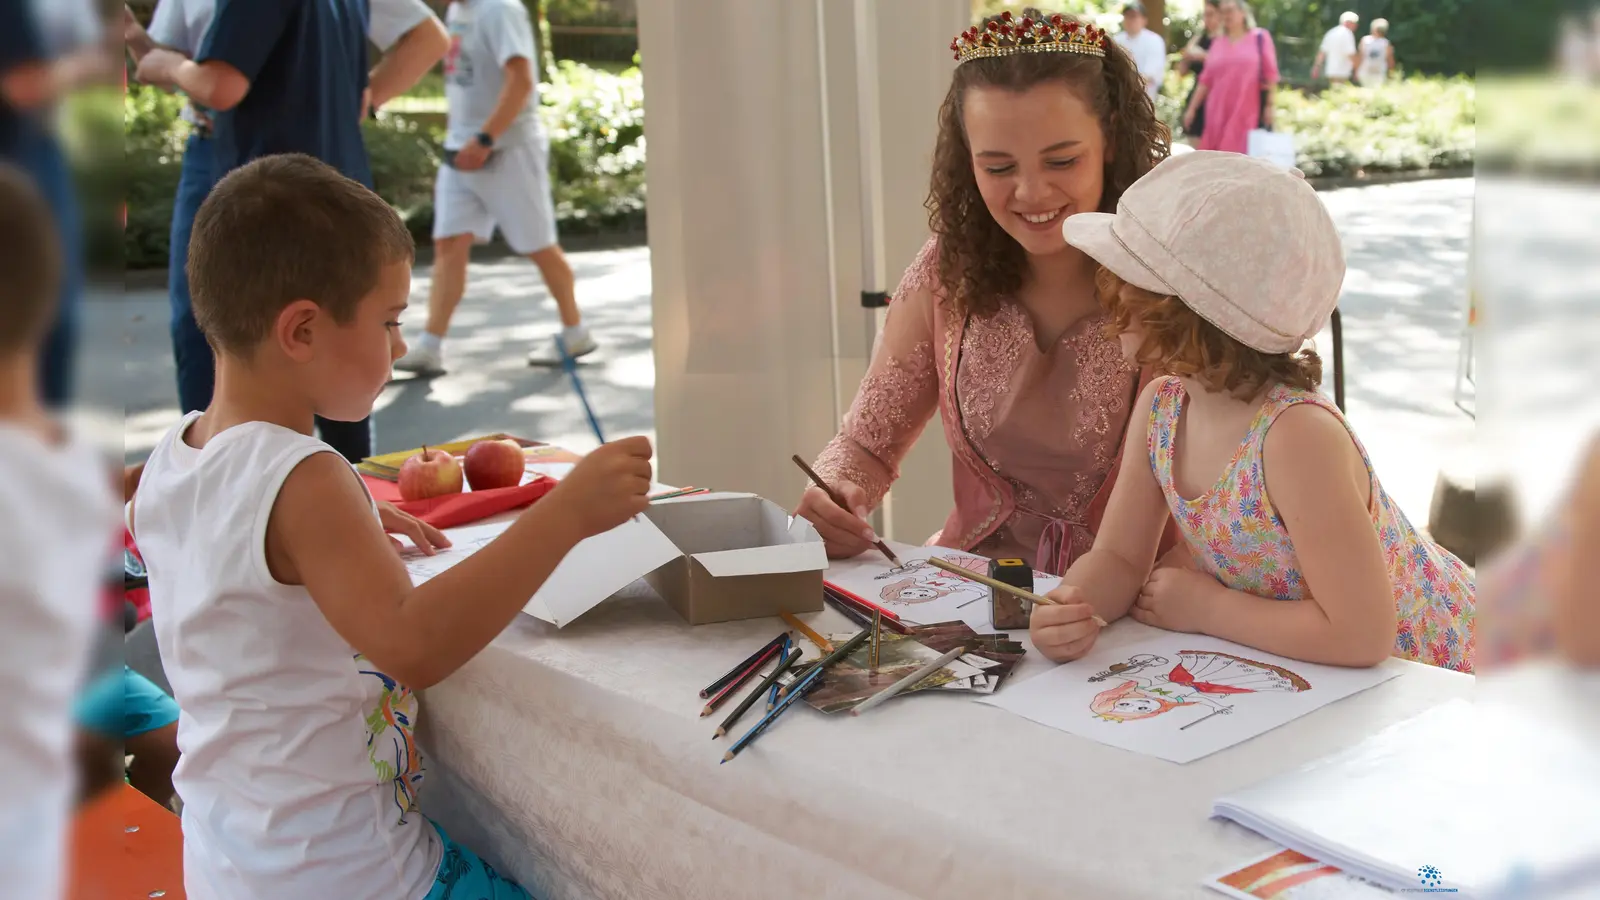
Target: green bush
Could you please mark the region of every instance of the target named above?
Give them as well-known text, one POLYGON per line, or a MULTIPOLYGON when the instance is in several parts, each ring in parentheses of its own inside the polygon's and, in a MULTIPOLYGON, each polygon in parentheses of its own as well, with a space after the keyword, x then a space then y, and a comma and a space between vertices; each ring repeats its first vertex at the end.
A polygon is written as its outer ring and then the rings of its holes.
POLYGON ((1448 169, 1472 166, 1475 156, 1475 90, 1472 80, 1461 78, 1414 78, 1391 82, 1375 89, 1342 84, 1312 97, 1297 91, 1279 91, 1275 128, 1295 134, 1300 167, 1307 176, 1348 176, 1366 173, 1448 169))
MULTIPOLYGON (((542 90, 540 113, 550 138, 552 188, 559 227, 567 235, 642 228, 645 200, 642 75, 636 65, 617 74, 564 60, 542 90)), ((171 215, 188 128, 179 118, 184 102, 179 96, 133 84, 123 102, 122 127, 128 214, 121 250, 128 269, 166 266, 171 215)), ((384 115, 363 125, 377 192, 397 209, 420 240, 427 241, 431 232, 433 183, 441 160, 443 116, 436 111, 384 115)))
MULTIPOLYGON (((1299 167, 1310 177, 1335 177, 1380 172, 1416 171, 1470 167, 1475 161, 1475 85, 1463 76, 1449 79, 1419 77, 1393 81, 1373 90, 1354 85, 1339 85, 1316 94, 1280 87, 1276 107, 1275 129, 1295 134, 1299 167)), ((1193 78, 1179 79, 1171 69, 1158 105, 1158 113, 1173 131, 1175 139, 1186 139, 1181 128, 1183 107, 1193 78)))

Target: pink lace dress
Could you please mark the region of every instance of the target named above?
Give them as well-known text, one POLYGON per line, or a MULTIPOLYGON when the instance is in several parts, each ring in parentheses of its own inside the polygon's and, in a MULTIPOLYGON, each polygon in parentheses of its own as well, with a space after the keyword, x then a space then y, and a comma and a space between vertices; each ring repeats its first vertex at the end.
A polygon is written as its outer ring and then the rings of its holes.
MULTIPOLYGON (((1196 563, 1229 588, 1267 598, 1296 601, 1311 595, 1300 568, 1292 539, 1267 496, 1263 454, 1265 436, 1278 415, 1295 404, 1312 403, 1329 411, 1349 427, 1335 406, 1320 394, 1279 386, 1270 389, 1225 475, 1212 489, 1196 498, 1183 498, 1178 492, 1172 477, 1177 425, 1187 396, 1181 381, 1171 377, 1160 388, 1150 411, 1149 449, 1152 468, 1196 563)), ((1349 432, 1372 477, 1371 516, 1386 558, 1399 620, 1394 655, 1458 671, 1473 671, 1475 602, 1472 572, 1458 558, 1419 534, 1379 484, 1366 453, 1353 432, 1349 432)))
POLYGON ((1105 335, 1102 315, 1081 320, 1045 350, 1038 348, 1030 318, 1018 304, 1008 303, 990 318, 953 315, 941 301, 936 272, 935 242, 930 240, 901 280, 869 368, 839 433, 818 458, 815 469, 828 481, 847 480, 862 488, 875 508, 899 474, 898 464, 937 411, 951 449, 956 508, 931 543, 979 552, 990 557, 1020 557, 1039 570, 1058 573, 1089 548, 1119 456, 1130 408, 1142 381, 1137 370, 1123 360, 1117 341, 1105 335))

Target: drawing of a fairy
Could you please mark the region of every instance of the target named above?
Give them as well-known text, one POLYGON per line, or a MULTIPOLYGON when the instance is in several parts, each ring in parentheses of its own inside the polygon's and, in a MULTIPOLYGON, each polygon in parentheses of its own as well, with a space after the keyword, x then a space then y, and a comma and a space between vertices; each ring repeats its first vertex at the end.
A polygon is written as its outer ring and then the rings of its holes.
MULTIPOLYGON (((927 602, 958 593, 979 597, 986 595, 987 588, 969 580, 929 565, 923 560, 912 560, 901 566, 890 569, 874 578, 880 580, 899 577, 882 588, 880 595, 882 602, 900 604, 914 604, 927 602)), ((955 555, 942 558, 954 565, 981 573, 987 570, 988 560, 981 557, 955 555)))
POLYGON ((1180 650, 1178 662, 1170 665, 1165 657, 1148 654, 1140 654, 1090 677, 1088 681, 1120 680, 1120 685, 1097 693, 1089 707, 1099 720, 1121 723, 1151 718, 1184 706, 1210 706, 1211 710, 1207 715, 1181 726, 1180 731, 1212 716, 1230 714, 1234 706, 1223 699, 1264 692, 1296 693, 1312 689, 1311 685, 1301 676, 1285 668, 1219 652, 1180 650), (1149 675, 1133 674, 1145 670, 1149 675))

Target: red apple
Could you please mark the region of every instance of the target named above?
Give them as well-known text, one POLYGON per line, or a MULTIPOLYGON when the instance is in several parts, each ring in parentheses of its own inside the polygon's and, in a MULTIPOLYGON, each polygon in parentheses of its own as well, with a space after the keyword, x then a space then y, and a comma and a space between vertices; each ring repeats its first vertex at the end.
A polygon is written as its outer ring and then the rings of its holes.
POLYGON ((463 486, 463 476, 462 469, 453 456, 445 451, 423 447, 422 452, 406 460, 399 469, 398 486, 402 499, 406 501, 418 500, 462 492, 463 486))
POLYGON ((479 440, 467 450, 464 459, 464 470, 468 482, 474 491, 513 487, 521 483, 525 469, 525 458, 521 447, 515 440, 479 440))

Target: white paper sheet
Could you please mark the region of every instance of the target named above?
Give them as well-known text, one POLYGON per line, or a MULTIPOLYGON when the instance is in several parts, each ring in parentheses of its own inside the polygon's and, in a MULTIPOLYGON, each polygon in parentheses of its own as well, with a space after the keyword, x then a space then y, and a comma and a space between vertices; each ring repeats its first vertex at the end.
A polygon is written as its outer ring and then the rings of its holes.
POLYGON ((1397 676, 1403 665, 1394 659, 1369 669, 1338 668, 1294 661, 1202 635, 1165 633, 1112 651, 1097 647, 1084 657, 1007 688, 985 702, 1047 726, 1146 755, 1184 764, 1259 735, 1328 704, 1397 676))
MULTIPOLYGON (((874 551, 852 559, 832 561, 825 576, 827 581, 896 613, 902 621, 911 624, 930 624, 961 621, 980 634, 997 633, 992 624, 988 587, 934 567, 924 562, 933 555, 970 570, 985 573, 990 560, 971 552, 940 547, 913 547, 890 543, 903 565, 897 568, 874 551)), ((1034 572, 1034 593, 1046 593, 1059 584, 1060 578, 1034 572)))

